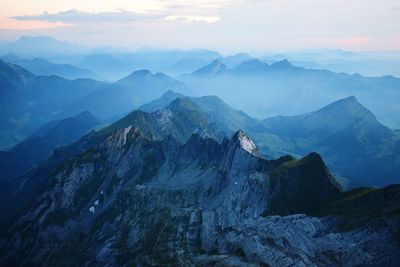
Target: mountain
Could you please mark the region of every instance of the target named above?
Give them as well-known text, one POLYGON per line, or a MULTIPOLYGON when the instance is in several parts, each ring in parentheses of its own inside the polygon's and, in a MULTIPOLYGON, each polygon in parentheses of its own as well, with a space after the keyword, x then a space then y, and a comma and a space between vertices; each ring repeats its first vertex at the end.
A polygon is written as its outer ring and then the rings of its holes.
MULTIPOLYGON (((340 189, 318 154, 312 153, 301 160, 288 156, 273 160, 264 160, 254 142, 242 131, 236 132, 232 137, 221 142, 197 134, 189 135, 196 127, 188 126, 186 117, 200 126, 205 119, 193 119, 200 109, 188 99, 178 98, 165 108, 151 113, 136 111, 107 128, 88 135, 69 148, 60 150, 25 181, 43 181, 36 187, 38 192, 21 212, 3 225, 0 246, 2 264, 63 264, 68 263, 81 265, 90 262, 98 264, 140 264, 144 265, 166 263, 174 265, 190 264, 205 265, 213 263, 241 265, 251 263, 278 265, 288 262, 294 264, 299 257, 307 264, 331 265, 376 263, 399 262, 396 252, 399 246, 390 238, 399 223, 395 213, 377 213, 366 222, 361 221, 341 232, 342 226, 349 223, 344 215, 346 210, 337 204, 344 198, 353 205, 348 193, 340 193, 340 189), (322 214, 320 218, 303 215, 289 215, 300 212, 310 214, 322 214), (30 246, 26 246, 32 239, 39 240, 46 238, 47 242, 36 242, 30 246), (188 131, 174 131, 178 124, 188 131), (369 249, 371 240, 380 246, 369 249), (282 239, 286 240, 283 245, 279 245, 282 239), (19 257, 23 254, 35 256, 19 257)), ((396 211, 395 198, 389 197, 381 201, 383 205, 388 204, 396 211)), ((29 183, 24 182, 18 189, 20 194, 29 183)), ((357 204, 357 194, 350 194, 357 204)))
POLYGON ((169 90, 163 94, 158 98, 147 103, 138 108, 141 110, 145 112, 153 112, 158 110, 167 106, 176 99, 179 98, 185 98, 186 96, 182 94, 177 93, 171 90, 169 90))
MULTIPOLYGON (((323 156, 331 170, 341 178, 341 182, 347 187, 364 186, 382 186, 399 182, 400 160, 398 156, 400 149, 400 139, 398 133, 379 123, 373 113, 360 104, 354 96, 344 98, 314 112, 296 116, 281 116, 269 118, 261 121, 251 117, 241 111, 232 108, 217 97, 213 96, 189 97, 197 105, 210 121, 216 124, 227 135, 231 134, 237 129, 245 129, 259 145, 264 155, 273 158, 288 154, 303 156, 315 150, 323 156)), ((184 96, 170 92, 160 98, 145 105, 139 109, 147 111, 153 111, 168 105, 172 100, 184 96)))
POLYGON ((204 65, 213 60, 220 58, 220 54, 214 51, 199 49, 185 51, 181 50, 166 50, 144 49, 140 49, 134 52, 126 51, 122 51, 119 48, 118 51, 95 51, 81 60, 79 66, 83 68, 89 69, 111 81, 115 81, 130 74, 132 70, 147 69, 154 70, 152 71, 166 73, 169 75, 177 75, 190 72, 204 65))
POLYGON ((338 49, 324 49, 320 50, 294 51, 276 55, 270 55, 262 57, 262 59, 268 62, 274 62, 281 59, 287 58, 297 66, 309 68, 325 69, 336 72, 342 72, 351 74, 358 73, 364 76, 373 76, 377 77, 385 75, 392 75, 398 77, 400 76, 399 67, 399 62, 400 54, 395 51, 351 52, 338 49))
POLYGON ((86 96, 77 101, 64 110, 62 114, 64 116, 72 116, 77 114, 86 110, 98 117, 105 120, 109 119, 115 116, 129 112, 143 104, 157 98, 169 90, 173 90, 180 93, 189 94, 190 92, 184 84, 162 73, 152 73, 148 70, 139 70, 134 72, 122 79, 112 84, 108 87, 86 96))
MULTIPOLYGON (((353 95, 375 114, 380 121, 391 128, 400 128, 399 109, 395 99, 400 97, 399 89, 400 79, 392 76, 372 77, 364 77, 358 74, 335 73, 324 69, 308 69, 294 65, 289 61, 285 59, 268 64, 258 59, 252 59, 243 62, 239 65, 210 74, 206 71, 201 75, 195 75, 196 71, 189 75, 182 75, 177 78, 186 83, 196 95, 215 95, 221 98, 234 108, 242 110, 255 118, 263 118, 281 115, 290 116, 311 112, 319 108, 342 98, 353 95)), ((212 66, 207 65, 197 71, 201 73, 212 66)))
MULTIPOLYGON (((286 147, 281 143, 274 148, 291 150, 295 154, 302 154, 317 151, 324 157, 333 170, 338 174, 349 178, 355 183, 381 186, 399 181, 400 159, 396 151, 398 143, 395 133, 388 128, 379 123, 373 113, 360 104, 355 97, 351 96, 333 103, 317 111, 303 115, 287 117, 281 116, 267 119, 262 122, 267 132, 277 135, 287 143, 286 147)), ((265 144, 273 149, 274 144, 265 144)))
POLYGON ((33 58, 38 57, 42 58, 46 60, 57 62, 66 62, 70 63, 78 61, 82 57, 91 50, 90 48, 77 45, 57 40, 51 37, 45 36, 23 36, 17 40, 13 42, 0 43, 0 54, 5 55, 11 53, 23 58, 33 58))
MULTIPOLYGON (((172 130, 180 119, 183 127, 188 126, 185 117, 190 117, 192 122, 202 121, 192 119, 199 109, 191 100, 178 98, 165 108, 151 113, 136 111, 107 128, 86 136, 69 148, 62 149, 36 171, 18 187, 20 197, 25 197, 24 188, 34 181, 41 181, 37 186, 37 192, 14 217, 3 224, 0 241, 0 261, 2 265, 85 265, 89 264, 102 265, 223 265, 240 266, 253 264, 274 266, 303 264, 309 266, 329 265, 333 266, 399 263, 399 245, 393 237, 397 231, 399 224, 397 213, 378 213, 367 222, 362 222, 341 232, 345 212, 337 203, 342 199, 347 199, 318 154, 312 153, 301 159, 286 156, 272 161, 263 158, 255 143, 242 131, 238 131, 232 136, 219 142, 212 138, 188 132, 172 130), (165 119, 166 110, 171 112, 170 119, 165 119)), ((382 205, 395 203, 400 188, 393 188, 395 194, 381 200, 382 205)))
POLYGON ((70 64, 59 64, 51 63, 45 60, 40 58, 36 58, 29 60, 25 59, 21 59, 16 56, 8 55, 0 58, 6 62, 18 65, 32 73, 39 76, 49 76, 54 75, 62 77, 68 79, 89 78, 94 79, 99 79, 95 74, 88 70, 82 69, 70 64))
POLYGON ((10 149, 6 152, 1 152, 3 160, 0 163, 1 174, 0 175, 0 181, 3 182, 16 178, 37 165, 49 157, 56 148, 75 142, 81 137, 100 123, 98 119, 88 112, 84 112, 75 117, 67 118, 62 120, 52 121, 42 126, 25 140, 10 149))
POLYGON ((132 70, 140 68, 145 64, 142 60, 131 53, 116 54, 108 53, 93 53, 83 58, 79 63, 78 66, 82 68, 91 70, 99 75, 104 78, 111 81, 115 81, 127 75, 132 72, 132 70))
POLYGON ((283 60, 276 62, 270 65, 270 69, 276 71, 291 71, 299 69, 299 67, 296 67, 291 64, 287 59, 283 59, 283 60))
MULTIPOLYGON (((67 118, 60 120, 56 121, 52 121, 44 125, 37 130, 33 133, 25 140, 11 149, 9 151, 17 155, 22 155, 26 152, 25 147, 29 147, 31 143, 37 142, 37 140, 41 140, 48 144, 52 147, 51 152, 54 148, 72 143, 77 140, 89 131, 100 124, 100 121, 89 112, 83 112, 75 117, 67 118)), ((39 161, 35 160, 32 162, 37 163, 42 160, 40 158, 39 161)))
POLYGON ((251 59, 250 55, 243 53, 236 54, 224 57, 218 54, 214 54, 210 53, 209 55, 203 56, 197 55, 193 55, 193 57, 188 56, 176 63, 166 68, 161 70, 163 72, 169 75, 178 76, 183 75, 187 73, 191 73, 209 64, 210 60, 217 60, 225 65, 229 68, 235 67, 241 63, 247 60, 251 59))
POLYGON ((177 76, 182 75, 186 73, 189 73, 193 72, 209 63, 209 59, 197 58, 188 58, 180 61, 174 64, 163 69, 162 68, 162 72, 168 74, 168 75, 177 76))
POLYGON ((208 65, 205 66, 199 69, 192 73, 192 75, 198 76, 209 75, 215 75, 219 74, 224 73, 227 69, 226 65, 221 62, 222 61, 216 60, 214 61, 208 65))
POLYGON ((320 216, 328 215, 333 215, 340 216, 344 219, 339 226, 342 231, 349 231, 367 223, 371 218, 375 218, 387 216, 400 216, 400 184, 394 184, 381 189, 363 188, 359 188, 344 192, 343 192, 336 197, 325 207, 320 212, 320 216))
POLYGON ((229 68, 233 68, 246 61, 248 61, 252 59, 252 58, 249 54, 245 53, 237 53, 239 54, 230 55, 226 57, 219 59, 229 68))
POLYGON ((241 75, 245 74, 250 75, 258 74, 267 75, 276 74, 282 72, 286 74, 288 72, 292 72, 297 70, 301 70, 301 68, 293 66, 287 59, 283 59, 283 60, 275 62, 270 65, 257 59, 252 59, 245 61, 230 70, 231 73, 241 75))
POLYGON ((21 158, 17 156, 12 153, 5 151, 0 151, 0 184, 7 182, 11 179, 22 175, 23 174, 32 167, 32 165, 21 158))
POLYGON ((170 136, 182 143, 186 142, 194 132, 195 133, 205 137, 211 137, 218 140, 223 139, 224 135, 222 133, 220 128, 214 122, 209 121, 207 117, 197 105, 188 99, 184 98, 177 98, 170 103, 167 107, 159 109, 153 112, 149 113, 138 110, 131 113, 122 119, 116 122, 110 126, 98 132, 97 135, 102 136, 117 129, 128 128, 132 125, 136 125, 142 133, 153 139, 160 140, 170 136))
POLYGON ((255 74, 259 73, 266 72, 268 68, 268 64, 265 63, 257 59, 251 59, 246 61, 245 61, 240 64, 234 68, 233 67, 232 72, 239 74, 246 74, 244 73, 251 74, 255 74))
POLYGON ((4 150, 20 142, 42 125, 52 120, 73 117, 83 112, 88 111, 102 120, 108 120, 112 118, 129 112, 143 104, 157 98, 165 92, 171 90, 187 94, 191 93, 185 85, 162 73, 154 74, 147 70, 137 71, 114 83, 101 82, 89 79, 82 79, 70 80, 55 76, 37 76, 18 66, 0 61, 0 112, 0 148, 4 150))
POLYGON ((56 76, 36 76, 24 69, 18 66, 0 61, 0 144, 1 149, 8 148, 22 140, 36 129, 45 123, 55 119, 61 111, 82 97, 108 86, 109 84, 88 79, 67 80, 56 76))
POLYGON ((259 120, 252 118, 243 112, 232 108, 216 96, 190 97, 170 91, 168 91, 159 98, 146 104, 138 109, 149 112, 153 112, 167 106, 174 100, 178 98, 185 98, 195 103, 208 120, 218 126, 228 136, 232 134, 239 129, 244 129, 247 131, 251 131, 255 126, 256 128, 259 120))

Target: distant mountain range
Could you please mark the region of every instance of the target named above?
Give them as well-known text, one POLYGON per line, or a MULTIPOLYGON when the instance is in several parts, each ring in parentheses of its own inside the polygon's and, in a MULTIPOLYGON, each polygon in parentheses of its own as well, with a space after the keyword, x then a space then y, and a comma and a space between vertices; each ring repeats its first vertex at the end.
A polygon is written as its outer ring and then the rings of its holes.
MULTIPOLYGON (((253 57, 245 53, 240 53, 224 57, 217 52, 205 49, 197 49, 185 51, 179 50, 142 49, 135 51, 121 47, 87 47, 60 41, 50 37, 42 36, 24 36, 13 42, 6 42, 0 43, 0 55, 12 53, 24 58, 32 59, 36 57, 61 64, 72 64, 93 71, 104 79, 114 81, 127 75, 135 69, 150 69, 154 71, 160 71, 172 76, 176 76, 194 71, 214 60, 218 59, 231 68, 253 57)), ((336 72, 342 72, 352 74, 358 73, 365 76, 374 76, 393 75, 400 78, 399 66, 400 53, 396 51, 388 51, 354 52, 337 49, 314 50, 283 52, 271 52, 263 54, 258 53, 257 57, 263 61, 271 63, 287 58, 297 66, 314 69, 325 69, 336 72)))
MULTIPOLYGON (((178 97, 167 105, 153 112, 135 111, 106 128, 90 133, 71 145, 56 150, 52 157, 31 172, 0 187, 1 194, 0 265, 84 265, 90 263, 101 265, 212 265, 294 265, 300 262, 308 266, 328 265, 332 266, 400 263, 399 245, 395 238, 399 225, 399 211, 400 187, 396 185, 381 189, 364 188, 343 193, 319 155, 315 152, 298 159, 287 155, 273 160, 265 159, 252 139, 241 129, 229 137, 218 137, 224 129, 216 122, 224 116, 231 117, 230 123, 247 120, 246 115, 227 106, 218 113, 214 108, 226 104, 214 97, 192 98, 178 97)), ((141 108, 155 107, 155 102, 141 108)), ((164 96, 171 98, 171 92, 164 96)))
POLYGON ((49 76, 54 75, 62 77, 68 79, 89 78, 94 79, 101 79, 97 75, 90 71, 85 69, 79 68, 70 64, 57 64, 51 63, 43 59, 36 58, 29 60, 23 59, 11 54, 9 54, 1 58, 3 61, 21 66, 30 72, 36 75, 41 76, 49 76))
POLYGON ((114 81, 130 74, 132 70, 145 69, 150 69, 156 71, 161 71, 170 75, 175 75, 184 73, 190 70, 194 70, 207 63, 215 59, 223 57, 218 53, 213 51, 198 49, 188 51, 176 50, 168 50, 164 51, 160 50, 153 50, 139 50, 135 52, 126 51, 124 52, 115 53, 104 51, 95 51, 81 60, 78 64, 81 67, 89 69, 110 80, 114 81))
POLYGON ((108 119, 126 113, 147 102, 157 98, 168 90, 173 90, 187 94, 190 92, 185 85, 161 73, 153 74, 146 70, 135 72, 115 83, 101 82, 89 79, 82 79, 70 80, 55 76, 37 76, 16 65, 0 61, 0 112, 0 148, 7 148, 21 141, 39 127, 52 120, 75 116, 84 111, 88 111, 101 119, 108 119))
POLYGON ((392 76, 377 77, 373 78, 321 70, 306 69, 292 65, 288 60, 283 60, 269 64, 256 59, 251 59, 229 69, 222 61, 213 61, 209 64, 189 74, 180 76, 179 79, 192 89, 195 94, 202 95, 216 95, 232 106, 246 112, 255 117, 262 118, 280 115, 295 115, 309 112, 336 100, 351 95, 356 96, 366 107, 374 112, 380 121, 392 128, 400 128, 399 110, 396 99, 400 98, 400 79, 392 76))
POLYGON ((19 142, 40 126, 54 119, 58 113, 82 97, 107 85, 107 84, 88 79, 67 80, 56 76, 36 76, 24 69, 18 66, 0 61, 0 131, 1 141, 0 148, 8 147, 19 142))
POLYGON ((140 70, 132 73, 124 78, 101 89, 91 94, 86 95, 65 109, 61 114, 63 116, 72 116, 84 111, 88 111, 103 119, 109 119, 117 115, 124 114, 129 112, 143 104, 152 100, 156 99, 168 90, 173 90, 185 94, 190 94, 191 92, 184 84, 162 73, 153 74, 148 70, 140 70))
MULTIPOLYGON (((233 109, 216 97, 189 98, 200 108, 201 112, 214 127, 214 134, 219 138, 232 134, 239 129, 243 129, 253 137, 266 155, 273 157, 290 154, 303 156, 313 151, 319 152, 338 176, 343 177, 342 181, 350 181, 350 186, 362 185, 381 186, 398 181, 397 171, 399 167, 399 134, 380 124, 372 113, 359 104, 357 100, 353 97, 342 100, 316 112, 298 116, 272 118, 262 121, 253 118, 242 112, 233 109), (352 163, 347 162, 352 157, 352 163)), ((183 95, 168 92, 158 100, 142 107, 143 111, 154 111, 167 105, 175 98, 193 93, 185 84, 161 73, 154 74, 147 70, 136 71, 114 83, 98 82, 90 79, 66 80, 59 77, 36 76, 16 65, 2 62, 0 76, 3 85, 2 89, 1 136, 3 150, 20 142, 42 125, 52 120, 76 116, 84 111, 88 111, 101 120, 110 120, 127 113, 143 104, 156 99, 169 90, 177 91, 183 95)), ((207 79, 225 81, 241 76, 251 84, 253 78, 285 80, 287 76, 296 77, 308 76, 312 79, 314 71, 293 67, 287 60, 270 65, 252 59, 232 69, 226 68, 222 62, 216 61, 191 75, 182 77, 181 80, 192 79, 204 83, 203 89, 207 92, 207 79)), ((327 80, 353 77, 326 72, 315 71, 317 76, 325 75, 327 80)), ((258 101, 251 93, 241 99, 241 102, 258 101)), ((379 78, 376 84, 385 84, 379 78)))
POLYGON ((275 62, 286 58, 290 60, 294 65, 314 69, 327 69, 335 72, 353 74, 358 73, 364 76, 369 76, 373 77, 389 75, 400 77, 400 65, 399 61, 400 57, 400 53, 395 51, 367 51, 363 52, 359 51, 355 52, 346 51, 338 49, 321 49, 323 50, 296 51, 288 52, 272 55, 266 55, 259 58, 269 63, 275 62))
POLYGON ((18 56, 22 58, 33 58, 38 57, 52 62, 72 64, 78 61, 82 57, 90 52, 92 49, 87 47, 69 43, 68 42, 60 41, 51 37, 45 36, 23 36, 17 40, 13 42, 6 42, 0 43, 0 55, 5 55, 10 53, 18 56))
POLYGON ((100 121, 88 112, 84 112, 75 117, 52 121, 44 125, 37 130, 26 139, 13 147, 7 151, 3 151, 1 155, 3 159, 0 163, 0 183, 14 179, 23 174, 51 156, 51 155, 56 148, 67 145, 76 141, 89 131, 100 124, 100 121))

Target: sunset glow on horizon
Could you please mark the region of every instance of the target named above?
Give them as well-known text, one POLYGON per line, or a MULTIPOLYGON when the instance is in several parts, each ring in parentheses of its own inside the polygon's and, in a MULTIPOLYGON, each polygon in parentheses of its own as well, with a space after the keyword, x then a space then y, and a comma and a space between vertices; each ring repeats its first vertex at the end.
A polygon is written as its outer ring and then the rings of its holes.
POLYGON ((186 1, 174 0, 128 1, 122 0, 112 1, 98 0, 76 1, 18 0, 7 3, 3 0, 0 3, 0 31, 2 40, 14 40, 25 35, 45 35, 72 42, 90 45, 102 45, 107 44, 134 47, 147 46, 187 48, 206 47, 216 49, 225 49, 229 43, 230 50, 262 49, 269 50, 284 49, 335 48, 359 50, 399 50, 400 28, 400 4, 394 0, 376 1, 364 1, 358 0, 350 2, 342 0, 336 1, 331 0, 322 2, 317 0, 296 1, 292 0, 241 0, 236 2, 221 0, 200 1, 196 0, 186 1), (104 32, 99 34, 100 25, 104 32))

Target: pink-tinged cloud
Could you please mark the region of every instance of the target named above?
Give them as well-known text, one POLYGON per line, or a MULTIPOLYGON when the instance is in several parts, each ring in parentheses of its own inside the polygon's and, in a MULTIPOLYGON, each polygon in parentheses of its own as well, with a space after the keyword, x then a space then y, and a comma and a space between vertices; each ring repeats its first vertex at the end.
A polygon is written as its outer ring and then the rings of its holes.
POLYGON ((5 17, 0 17, 0 29, 15 30, 25 30, 46 29, 57 28, 61 27, 70 26, 70 24, 59 22, 55 22, 39 21, 35 20, 29 21, 20 21, 13 19, 5 17))

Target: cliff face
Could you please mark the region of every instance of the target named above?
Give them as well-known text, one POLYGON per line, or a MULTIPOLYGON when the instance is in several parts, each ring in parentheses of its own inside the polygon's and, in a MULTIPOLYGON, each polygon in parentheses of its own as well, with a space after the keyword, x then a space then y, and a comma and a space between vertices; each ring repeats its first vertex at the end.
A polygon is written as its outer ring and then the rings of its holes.
POLYGON ((340 188, 333 179, 322 160, 316 153, 299 160, 287 156, 273 161, 262 158, 255 143, 241 131, 220 143, 196 133, 183 143, 170 135, 160 138, 151 138, 135 124, 120 128, 110 128, 101 135, 88 136, 75 145, 75 152, 68 159, 54 165, 45 178, 41 194, 9 223, 9 228, 2 236, 0 243, 0 265, 87 266, 144 265, 223 265, 316 266, 325 265, 336 266, 377 265, 399 261, 397 254, 399 244, 394 237, 400 222, 390 217, 343 233, 338 230, 340 219, 333 217, 318 218, 295 213, 312 214, 331 199, 336 199, 341 195, 340 188), (372 239, 378 246, 373 248, 369 245, 372 239))

